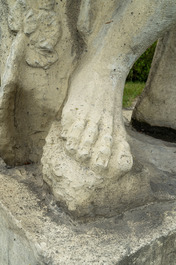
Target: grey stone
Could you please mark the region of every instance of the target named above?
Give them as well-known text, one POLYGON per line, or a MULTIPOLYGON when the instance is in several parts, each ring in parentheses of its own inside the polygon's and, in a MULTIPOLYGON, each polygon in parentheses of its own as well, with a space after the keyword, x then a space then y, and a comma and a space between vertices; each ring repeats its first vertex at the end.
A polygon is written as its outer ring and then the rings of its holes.
MULTIPOLYGON (((54 265, 75 264, 80 265, 84 264, 131 265, 149 265, 153 264, 158 265, 174 265, 176 248, 175 242, 176 236, 176 190, 175 145, 166 143, 159 140, 155 140, 150 137, 135 133, 128 127, 130 145, 135 159, 135 174, 131 175, 131 179, 135 184, 133 189, 140 189, 140 197, 137 198, 139 207, 133 209, 133 203, 129 204, 129 209, 121 209, 121 215, 117 210, 113 212, 114 217, 108 218, 101 217, 94 219, 93 217, 85 219, 75 220, 71 219, 48 193, 42 179, 40 168, 32 165, 7 169, 5 164, 1 162, 0 187, 0 228, 1 232, 0 243, 0 264, 5 265, 9 264, 18 265, 24 265, 29 264, 34 265, 43 264, 54 265), (150 188, 151 201, 146 205, 145 199, 146 192, 150 188), (153 158, 163 149, 162 155, 156 159, 153 158), (135 178, 138 178, 138 182, 139 187, 136 186, 135 178)), ((121 201, 126 197, 121 196, 121 201)), ((128 187, 126 189, 128 193, 128 187)))
POLYGON ((174 264, 176 217, 176 170, 175 166, 176 146, 135 133, 131 130, 129 123, 125 130, 122 114, 122 99, 125 80, 131 66, 153 41, 160 37, 176 23, 176 0, 159 1, 155 0, 142 0, 124 1, 120 0, 102 1, 102 5, 97 1, 84 0, 80 1, 30 0, 0 0, 1 35, 0 58, 1 83, 0 98, 0 155, 3 159, 0 164, 0 227, 1 231, 0 244, 0 261, 1 265, 78 264, 162 264, 169 260, 169 264, 174 264), (42 169, 40 162, 42 156, 42 169))
MULTIPOLYGON (((141 196, 137 178, 130 177, 134 174, 133 160, 122 118, 122 99, 124 84, 129 70, 138 57, 158 38, 175 24, 176 5, 174 1, 150 1, 125 1, 104 1, 101 9, 98 1, 82 0, 77 25, 78 30, 84 41, 88 52, 83 52, 77 67, 71 77, 68 97, 62 110, 61 119, 54 121, 46 138, 46 143, 43 149, 42 161, 43 169, 43 178, 50 187, 57 201, 65 205, 68 210, 78 216, 97 214, 112 215, 113 209, 125 209, 132 200, 134 205, 137 198, 141 196), (129 196, 125 187, 129 187, 129 196), (125 199, 121 200, 124 195, 125 199)), ((150 202, 151 197, 146 195, 150 202)))
MULTIPOLYGON (((0 1, 0 9, 1 19, 0 26, 1 30, 0 53, 1 88, 0 89, 0 155, 9 165, 16 165, 40 162, 42 154, 42 149, 51 124, 56 117, 60 110, 67 93, 68 81, 79 57, 78 50, 79 44, 75 37, 76 31, 72 17, 70 15, 66 1, 59 1, 59 5, 54 1, 37 1, 33 0, 29 1, 12 0, 8 1, 0 1)), ((76 14, 75 10, 78 4, 72 4, 72 12, 76 14)))

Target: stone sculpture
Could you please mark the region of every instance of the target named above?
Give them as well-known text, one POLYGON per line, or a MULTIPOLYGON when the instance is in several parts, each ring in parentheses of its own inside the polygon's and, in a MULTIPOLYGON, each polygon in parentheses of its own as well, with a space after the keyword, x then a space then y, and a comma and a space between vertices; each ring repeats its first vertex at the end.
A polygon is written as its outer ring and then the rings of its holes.
POLYGON ((92 212, 96 214, 102 214, 101 209, 109 207, 109 215, 111 210, 117 208, 120 199, 119 185, 125 194, 125 187, 128 185, 124 175, 131 170, 133 164, 130 149, 126 139, 126 134, 123 123, 122 114, 122 99, 124 83, 129 70, 137 58, 158 38, 176 22, 176 6, 174 1, 159 1, 141 1, 114 1, 110 4, 105 3, 106 12, 99 14, 98 4, 87 1, 82 1, 80 13, 78 20, 78 28, 84 39, 87 43, 87 51, 82 57, 78 67, 75 71, 72 77, 69 90, 68 98, 62 112, 62 137, 66 143, 60 138, 61 127, 59 122, 54 123, 46 140, 46 144, 42 161, 43 165, 44 179, 52 189, 57 200, 65 204, 69 210, 76 213, 76 215, 83 215, 92 212), (97 21, 95 16, 90 14, 97 12, 97 21), (108 14, 107 16, 107 5, 108 5, 108 14))
MULTIPOLYGON (((40 67, 46 69, 50 67, 54 63, 58 60, 58 56, 54 48, 58 42, 59 38, 61 35, 61 31, 59 23, 59 18, 54 10, 55 1, 39 1, 38 12, 27 5, 25 1, 20 0, 15 2, 14 6, 10 7, 10 13, 9 11, 8 21, 9 27, 11 31, 18 35, 23 35, 21 42, 25 42, 25 37, 29 38, 25 54, 26 58, 25 59, 28 64, 33 67, 40 67)), ((20 43, 15 44, 21 48, 20 43)), ((19 37, 17 36, 15 39, 19 37)))
POLYGON ((8 15, 6 5, 9 1, 1 1, 1 8, 6 18, 3 28, 6 35, 2 40, 2 44, 9 39, 10 55, 3 55, 2 60, 5 64, 1 70, 3 74, 1 87, 0 118, 1 127, 0 132, 2 141, 0 148, 0 153, 7 163, 19 164, 39 161, 42 151, 43 141, 48 133, 42 157, 43 175, 45 182, 49 185, 57 200, 78 216, 100 214, 110 215, 113 209, 122 209, 129 199, 125 197, 124 202, 118 205, 129 182, 128 172, 132 169, 133 161, 122 118, 122 100, 124 84, 128 73, 133 64, 142 53, 157 39, 176 23, 176 0, 146 0, 124 1, 120 0, 102 1, 100 9, 100 2, 87 0, 57 3, 48 0, 32 1, 10 1, 9 15, 8 15), (30 104, 26 101, 28 112, 25 104, 19 107, 17 103, 22 104, 24 97, 19 96, 19 91, 30 91, 33 98, 30 104), (30 121, 28 126, 23 132, 22 127, 28 116, 22 113, 23 109, 31 116, 39 111, 40 115, 30 121), (25 67, 25 78, 18 74, 25 67), (37 108, 31 110, 33 103, 36 99, 37 108), (38 149, 38 140, 42 138, 42 143, 38 149), (39 103, 42 95, 44 103, 39 103), (32 84, 28 84, 33 76, 32 84), (38 123, 38 130, 34 127, 38 123), (12 31, 17 33, 14 37, 12 31), (33 136, 38 134, 37 139, 33 136), (7 27, 11 29, 10 34, 7 27), (38 154, 37 159, 34 153, 38 154), (44 88, 45 92, 40 92, 44 88), (20 20, 15 19, 19 16, 20 20), (46 97, 47 108, 45 105, 46 97))
POLYGON ((42 154, 42 149, 50 124, 55 117, 64 101, 67 91, 69 75, 73 71, 76 60, 76 52, 78 44, 74 39, 75 30, 70 33, 67 23, 71 25, 72 21, 66 21, 67 4, 63 3, 59 5, 53 1, 45 0, 36 1, 13 0, 9 1, 0 1, 1 23, 1 82, 0 113, 0 121, 1 125, 0 130, 0 153, 2 157, 8 164, 13 165, 28 163, 39 162, 42 154))
MULTIPOLYGON (((153 65, 157 64, 156 57, 160 61, 159 72, 169 70, 162 60, 159 48, 163 50, 163 57, 175 65, 174 51, 174 28, 176 21, 176 0, 170 0, 55 0, 0 0, 0 66, 1 78, 0 101, 0 157, 0 203, 0 264, 31 265, 85 264, 128 265, 175 264, 176 256, 176 163, 176 144, 164 142, 134 131, 128 123, 123 124, 121 103, 125 78, 132 64, 148 46, 158 38, 162 36, 153 65), (73 220, 73 215, 82 219, 73 220), (41 156, 43 172, 41 172, 41 156)), ((161 96, 168 100, 165 109, 171 101, 161 89, 161 96)), ((170 69, 170 80, 174 80, 175 75, 174 70, 170 69)), ((175 127, 174 115, 168 122, 175 127)), ((171 83, 173 99, 175 94, 171 83)), ((167 121, 167 113, 162 118, 167 121)), ((153 79, 157 80, 157 72, 153 79)), ((151 99, 157 101, 157 96, 151 99)), ((153 93, 152 85, 149 90, 153 93)))

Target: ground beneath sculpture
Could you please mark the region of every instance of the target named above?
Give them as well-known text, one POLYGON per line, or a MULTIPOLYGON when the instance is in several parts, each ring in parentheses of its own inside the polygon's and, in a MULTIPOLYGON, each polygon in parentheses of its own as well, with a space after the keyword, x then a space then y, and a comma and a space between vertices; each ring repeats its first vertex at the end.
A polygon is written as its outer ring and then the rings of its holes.
MULTIPOLYGON (((176 247, 175 243, 176 237, 176 167, 175 163, 176 153, 176 145, 174 144, 163 142, 135 132, 128 126, 129 140, 135 160, 136 170, 141 171, 145 180, 149 170, 153 178, 148 184, 151 189, 151 195, 156 198, 155 202, 127 211, 120 215, 114 213, 114 217, 108 218, 100 218, 84 221, 74 221, 55 203, 52 196, 43 184, 40 174, 40 169, 33 165, 13 168, 9 168, 1 160, 0 169, 0 178, 1 182, 0 193, 0 229, 1 233, 0 242, 0 264, 5 265, 10 264, 17 265, 24 265, 29 264, 33 265, 42 264, 58 265, 71 264, 93 264, 140 265, 142 264, 149 265, 153 264, 158 265, 174 265, 176 258, 176 247), (145 166, 141 170, 141 164, 145 166)), ((142 190, 143 188, 141 183, 141 202, 144 196, 142 190)))

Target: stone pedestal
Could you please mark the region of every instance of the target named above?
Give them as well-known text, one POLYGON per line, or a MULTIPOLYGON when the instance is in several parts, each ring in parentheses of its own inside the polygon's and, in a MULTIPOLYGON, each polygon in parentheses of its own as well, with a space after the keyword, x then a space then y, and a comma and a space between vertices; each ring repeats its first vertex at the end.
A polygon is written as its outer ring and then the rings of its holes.
MULTIPOLYGON (((118 215, 118 209, 113 212, 114 217, 108 218, 99 217, 95 219, 92 217, 76 220, 71 219, 57 204, 51 194, 49 194, 42 180, 40 173, 40 169, 31 165, 24 167, 8 168, 1 162, 0 185, 0 264, 26 265, 27 264, 36 265, 40 264, 59 265, 105 264, 110 265, 114 264, 121 265, 149 265, 153 264, 158 265, 174 265, 176 257, 176 180, 175 153, 176 149, 175 145, 156 140, 129 130, 129 140, 132 152, 135 159, 135 165, 133 173, 129 177, 130 183, 126 186, 126 190, 129 191, 129 186, 133 187, 133 194, 138 190, 140 190, 139 206, 135 210, 132 206, 132 201, 129 200, 129 209, 118 215), (148 192, 149 203, 145 206, 146 192, 148 192), (138 179, 138 186, 131 184, 138 179)), ((127 194, 122 194, 118 199, 122 201, 129 198, 127 194)))

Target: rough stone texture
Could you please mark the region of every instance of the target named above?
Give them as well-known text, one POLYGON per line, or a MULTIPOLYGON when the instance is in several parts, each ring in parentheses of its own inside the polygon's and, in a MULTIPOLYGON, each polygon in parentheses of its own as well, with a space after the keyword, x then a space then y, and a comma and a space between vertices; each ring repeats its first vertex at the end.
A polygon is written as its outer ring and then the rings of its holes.
MULTIPOLYGON (((170 181, 165 174, 161 176, 159 171, 157 169, 168 172, 171 174, 176 170, 174 162, 176 158, 175 152, 175 148, 167 148, 171 145, 170 143, 159 146, 160 142, 148 138, 144 141, 137 140, 130 130, 130 133, 133 137, 131 147, 133 153, 134 161, 133 169, 128 173, 124 174, 122 178, 111 177, 107 171, 105 176, 96 174, 88 169, 87 166, 82 164, 81 169, 78 163, 68 156, 64 155, 64 152, 58 152, 58 148, 62 143, 58 135, 54 135, 56 131, 59 132, 59 127, 57 131, 55 127, 50 131, 54 133, 53 138, 46 139, 47 145, 44 149, 44 155, 51 163, 43 163, 43 169, 44 173, 50 171, 50 179, 47 174, 42 175, 44 179, 52 189, 52 191, 57 201, 67 208, 71 212, 73 216, 113 216, 115 212, 121 213, 120 212, 143 205, 156 200, 156 193, 153 194, 151 183, 155 186, 155 181, 164 187, 166 182, 170 181), (154 167, 148 166, 144 166, 146 163, 146 159, 149 163, 154 164, 154 167), (52 163, 56 164, 58 165, 54 167, 52 163), (153 145, 158 147, 155 150, 153 145), (149 142, 148 143, 147 147, 145 141, 149 142), (78 174, 78 169, 81 174, 78 174)), ((131 139, 128 135, 128 140, 131 144, 131 139)), ((162 200, 159 194, 157 200, 162 200)), ((140 138, 140 133, 138 137, 140 138)))
MULTIPOLYGON (((114 264, 119 265, 166 265, 174 265, 176 257, 176 247, 175 243, 176 239, 176 170, 175 166, 176 144, 169 144, 135 132, 128 128, 130 146, 135 160, 135 164, 139 164, 135 169, 135 174, 130 176, 131 182, 135 181, 137 175, 140 194, 140 205, 145 204, 145 191, 150 190, 151 203, 131 210, 125 211, 119 215, 117 210, 113 212, 114 217, 108 218, 92 218, 75 221, 65 214, 61 208, 57 206, 54 199, 46 190, 41 176, 40 169, 36 168, 32 165, 23 167, 7 168, 2 162, 0 178, 1 183, 0 190, 0 265, 24 265, 28 264, 35 265, 43 264, 54 265, 105 264, 110 265, 114 264)), ((127 192, 132 193, 129 190, 130 182, 126 188, 127 192)), ((132 189, 139 189, 135 184, 132 189)), ((123 193, 121 195, 121 202, 124 198, 123 193)))
POLYGON ((176 22, 175 16, 176 10, 175 2, 173 2, 153 1, 149 2, 136 0, 131 2, 117 1, 112 2, 105 14, 109 16, 108 22, 103 14, 101 14, 101 24, 99 22, 99 15, 92 25, 99 24, 94 32, 94 26, 89 30, 84 27, 80 29, 80 24, 84 25, 90 20, 95 18, 89 15, 92 9, 99 14, 102 10, 96 6, 92 6, 92 2, 84 0, 81 6, 78 22, 78 29, 88 38, 87 45, 87 53, 83 55, 78 67, 72 76, 69 90, 68 99, 62 111, 62 136, 66 141, 66 149, 68 153, 78 160, 86 162, 91 169, 96 170, 96 168, 103 170, 108 168, 114 171, 120 171, 119 163, 122 167, 122 172, 126 163, 126 171, 130 170, 132 163, 132 159, 126 139, 125 132, 122 120, 122 106, 121 106, 123 90, 126 77, 130 68, 138 57, 145 51, 148 46, 176 22), (111 164, 110 160, 116 155, 116 163, 111 164), (90 31, 90 41, 86 34, 90 31), (102 21, 104 16, 104 24, 102 21), (85 16, 85 21, 82 20, 85 16), (118 130, 117 136, 115 135, 118 130))
POLYGON ((79 44, 76 38, 76 34, 75 23, 72 16, 77 14, 77 4, 72 3, 72 15, 70 17, 67 1, 58 1, 60 2, 45 0, 40 1, 32 0, 30 1, 10 0, 8 1, 0 1, 0 20, 1 41, 0 52, 1 56, 0 60, 1 70, 0 117, 0 136, 1 140, 0 145, 0 155, 9 164, 25 164, 40 161, 42 153, 42 148, 51 123, 55 118, 59 111, 67 94, 67 90, 69 77, 75 66, 78 56, 78 50, 79 44))
POLYGON ((175 114, 176 106, 175 108, 176 96, 176 92, 175 88, 176 80, 176 41, 175 28, 166 33, 158 42, 154 58, 147 83, 143 93, 136 106, 134 110, 132 118, 140 122, 144 122, 149 124, 152 126, 168 127, 169 128, 176 129, 176 118, 175 114))
MULTIPOLYGON (((151 0, 147 1, 143 0, 124 1, 120 0, 107 1, 103 0, 101 7, 98 1, 83 0, 79 1, 70 1, 40 0, 36 1, 18 0, 0 0, 0 8, 2 17, 1 30, 1 75, 0 114, 0 155, 10 165, 30 164, 34 162, 38 162, 42 154, 42 149, 47 132, 48 134, 42 158, 44 179, 60 204, 64 205, 70 211, 77 216, 92 215, 113 215, 113 211, 120 211, 138 206, 154 200, 150 192, 150 187, 144 184, 144 199, 141 201, 141 175, 144 169, 138 175, 137 171, 138 165, 134 164, 127 138, 122 116, 122 97, 125 80, 131 66, 150 44, 176 23, 176 0, 151 0)), ((146 182, 152 177, 149 169, 144 178, 146 182)))
POLYGON ((122 114, 122 98, 125 79, 132 64, 150 44, 173 26, 176 21, 176 0, 136 0, 130 1, 114 0, 110 2, 103 0, 101 7, 98 1, 85 0, 79 1, 31 0, 0 0, 1 36, 1 66, 0 123, 0 154, 7 164, 0 162, 0 265, 22 265, 93 264, 142 264, 171 265, 175 263, 176 215, 176 170, 175 166, 176 146, 136 134, 128 127, 129 135, 126 135, 122 114), (45 138, 48 133, 42 159, 43 175, 40 167, 32 164, 40 159, 45 138), (76 218, 71 220, 70 213, 76 218), (10 165, 17 165, 13 169, 10 165), (68 210, 69 216, 64 210, 68 210))
MULTIPOLYGON (((128 169, 125 160, 125 163, 121 165, 118 161, 120 170, 109 171, 107 170, 103 172, 97 173, 90 169, 86 164, 75 161, 74 157, 70 157, 65 153, 64 144, 60 136, 60 127, 58 122, 53 123, 49 134, 46 139, 46 144, 44 147, 44 151, 42 159, 43 169, 43 177, 45 181, 51 188, 57 201, 64 204, 68 207, 68 210, 79 216, 86 215, 96 215, 94 214, 106 215, 111 214, 112 209, 118 207, 117 197, 123 193, 125 189, 127 178, 125 181, 125 185, 118 179, 120 175, 125 174, 128 169)), ((128 144, 124 150, 124 151, 128 151, 129 148, 128 144)), ((114 160, 119 158, 114 156, 114 160)), ((115 163, 117 161, 111 161, 111 163, 115 163)), ((129 160, 129 165, 131 164, 131 160, 129 160)), ((126 159, 125 154, 123 159, 126 159)))
MULTIPOLYGON (((121 209, 129 206, 129 202, 141 192, 138 188, 137 178, 134 185, 130 184, 129 200, 126 188, 131 181, 126 173, 130 171, 133 164, 133 160, 127 139, 122 117, 122 97, 125 80, 130 68, 135 61, 146 49, 153 42, 176 23, 176 1, 170 1, 111 1, 111 4, 103 0, 102 13, 97 2, 84 0, 81 4, 77 27, 87 45, 87 52, 83 54, 78 66, 71 77, 68 98, 63 108, 61 122, 56 120, 52 125, 46 140, 42 160, 44 179, 50 187, 57 200, 67 206, 69 210, 77 215, 93 214, 111 215, 114 209, 121 209), (125 194, 124 202, 120 200, 121 194, 125 194)), ((129 175, 133 174, 133 170, 129 175)))

